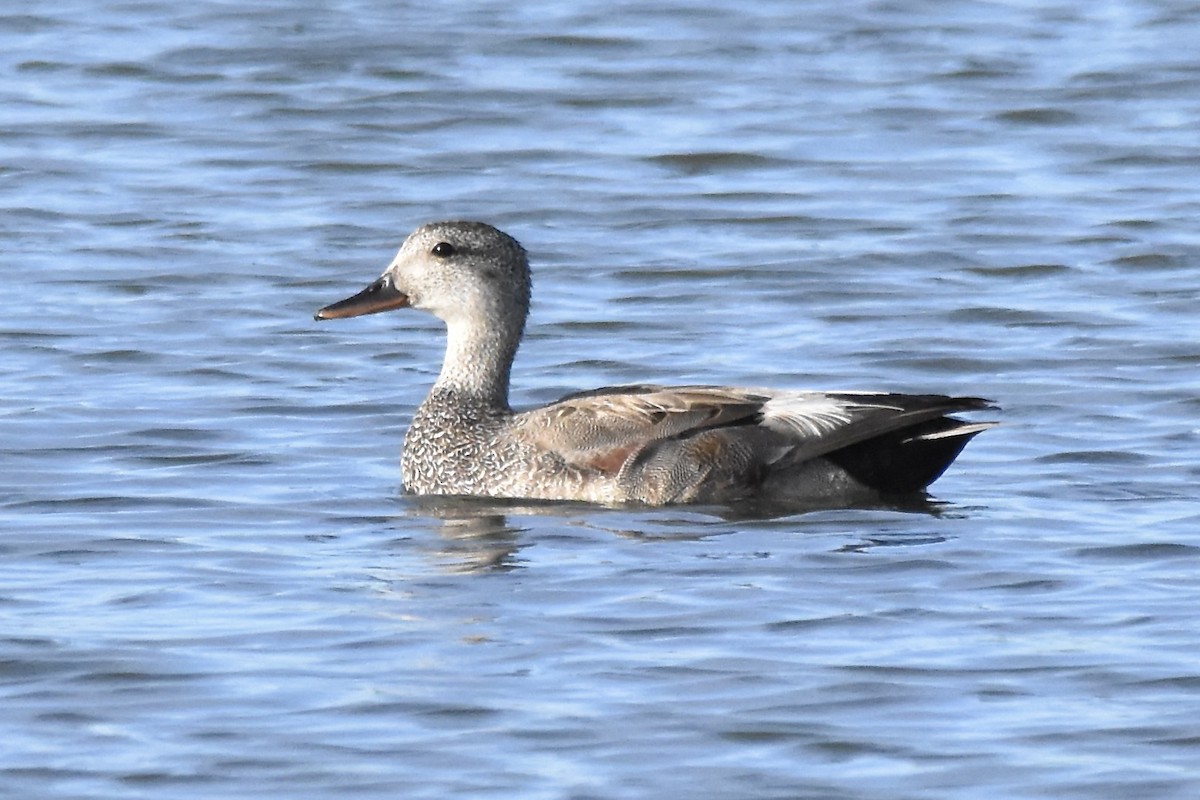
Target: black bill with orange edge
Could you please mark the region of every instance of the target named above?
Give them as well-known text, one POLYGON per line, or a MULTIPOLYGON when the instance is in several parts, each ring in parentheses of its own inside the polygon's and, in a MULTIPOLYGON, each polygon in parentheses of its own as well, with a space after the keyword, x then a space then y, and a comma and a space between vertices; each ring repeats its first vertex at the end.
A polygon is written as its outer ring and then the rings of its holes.
POLYGON ((395 288, 387 276, 383 276, 355 295, 329 305, 318 310, 314 316, 316 320, 347 318, 407 307, 409 303, 409 296, 395 288))

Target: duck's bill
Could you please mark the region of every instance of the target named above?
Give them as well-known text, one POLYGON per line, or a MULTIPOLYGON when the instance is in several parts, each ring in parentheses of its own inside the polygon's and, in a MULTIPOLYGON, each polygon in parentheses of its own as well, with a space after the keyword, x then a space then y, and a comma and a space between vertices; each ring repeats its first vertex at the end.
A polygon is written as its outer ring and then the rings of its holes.
POLYGON ((315 313, 315 320, 321 320, 345 318, 377 313, 409 306, 409 297, 395 288, 387 277, 381 277, 357 294, 322 308, 315 313))

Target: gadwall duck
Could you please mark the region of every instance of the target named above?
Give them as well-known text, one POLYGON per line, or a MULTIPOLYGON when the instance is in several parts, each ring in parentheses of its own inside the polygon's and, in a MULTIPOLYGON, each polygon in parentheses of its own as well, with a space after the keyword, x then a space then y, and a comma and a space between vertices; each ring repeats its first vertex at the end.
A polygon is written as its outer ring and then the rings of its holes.
POLYGON ((403 444, 402 475, 405 492, 421 495, 451 495, 646 504, 729 503, 753 498, 813 502, 883 494, 920 492, 940 475, 972 437, 995 423, 969 423, 947 414, 992 408, 980 398, 884 393, 784 391, 713 386, 630 385, 583 391, 542 407, 515 412, 508 403, 510 371, 526 323, 532 284, 526 253, 516 240, 484 222, 450 221, 423 225, 407 238, 382 276, 358 294, 318 310, 316 320, 343 318, 408 307, 430 311, 447 325, 447 346, 440 375, 415 414, 403 444))

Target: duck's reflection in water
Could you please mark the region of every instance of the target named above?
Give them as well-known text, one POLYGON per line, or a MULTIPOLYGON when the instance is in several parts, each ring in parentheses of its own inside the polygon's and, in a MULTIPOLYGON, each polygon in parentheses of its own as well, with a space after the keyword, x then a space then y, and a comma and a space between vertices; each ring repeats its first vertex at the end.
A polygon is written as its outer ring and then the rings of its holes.
POLYGON ((509 518, 552 513, 555 506, 561 511, 562 503, 541 506, 524 501, 508 501, 474 498, 427 496, 408 496, 408 516, 425 518, 435 523, 438 542, 432 554, 440 568, 448 572, 471 573, 512 570, 522 566, 519 551, 533 543, 526 528, 510 523, 509 518))
MULTIPOLYGON (((433 496, 408 496, 406 516, 427 519, 438 536, 430 554, 441 571, 456 573, 480 573, 515 570, 525 565, 519 551, 537 542, 530 528, 511 520, 555 517, 561 526, 584 536, 589 531, 598 531, 613 536, 645 540, 699 540, 738 532, 745 523, 761 523, 792 528, 791 523, 803 527, 800 519, 808 514, 824 511, 898 512, 936 517, 956 515, 952 507, 924 495, 905 495, 853 505, 833 504, 746 503, 733 506, 679 506, 668 509, 637 506, 603 507, 582 503, 433 496)), ((929 543, 926 535, 921 542, 903 537, 898 541, 881 542, 875 537, 845 545, 843 549, 869 548, 885 544, 929 543)))

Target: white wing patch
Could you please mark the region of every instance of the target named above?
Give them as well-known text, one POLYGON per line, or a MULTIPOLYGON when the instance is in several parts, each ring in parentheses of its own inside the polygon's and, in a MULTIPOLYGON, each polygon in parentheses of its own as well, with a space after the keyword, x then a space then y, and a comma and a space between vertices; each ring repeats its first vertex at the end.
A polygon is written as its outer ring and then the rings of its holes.
POLYGON ((880 406, 871 404, 855 403, 821 393, 785 392, 776 395, 763 405, 763 426, 782 434, 807 439, 818 438, 829 434, 850 423, 856 410, 880 406))

